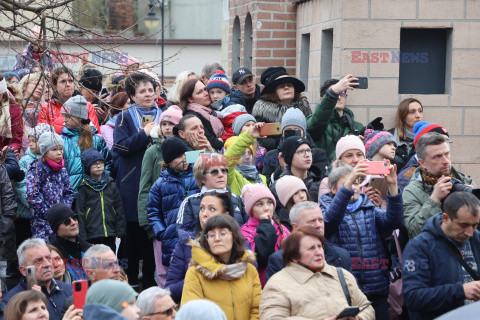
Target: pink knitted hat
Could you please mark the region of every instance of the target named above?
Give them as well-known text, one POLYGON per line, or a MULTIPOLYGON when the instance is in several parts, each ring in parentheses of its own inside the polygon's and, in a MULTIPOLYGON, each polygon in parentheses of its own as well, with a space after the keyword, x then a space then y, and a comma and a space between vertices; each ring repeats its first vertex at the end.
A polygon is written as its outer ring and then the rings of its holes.
POLYGON ((182 110, 176 105, 171 105, 170 107, 161 114, 159 119, 161 124, 162 121, 168 121, 176 125, 179 123, 181 118, 182 118, 183 114, 182 110))
POLYGON ((359 150, 365 155, 366 153, 365 147, 362 140, 357 136, 353 135, 348 135, 343 137, 337 142, 336 149, 336 159, 340 159, 340 158, 346 151, 354 149, 359 150))
POLYGON ((282 177, 277 181, 275 186, 277 195, 280 201, 285 208, 287 204, 296 192, 302 190, 308 191, 304 183, 301 179, 295 176, 288 175, 282 177))
POLYGON ((269 188, 263 184, 260 183, 248 184, 243 187, 241 196, 244 203, 246 212, 252 217, 252 209, 256 202, 264 198, 272 199, 275 208, 276 204, 275 198, 269 188))

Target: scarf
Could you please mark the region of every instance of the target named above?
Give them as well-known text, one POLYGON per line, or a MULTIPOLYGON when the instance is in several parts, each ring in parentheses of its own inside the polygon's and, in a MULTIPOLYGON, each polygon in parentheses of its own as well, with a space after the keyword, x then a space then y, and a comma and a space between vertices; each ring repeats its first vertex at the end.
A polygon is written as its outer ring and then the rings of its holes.
POLYGON ((313 273, 320 272, 323 270, 324 266, 320 268, 313 267, 305 265, 300 262, 298 262, 298 266, 299 265, 313 272, 313 273))
POLYGON ((148 115, 152 115, 153 121, 159 124, 159 119, 162 112, 161 111, 157 106, 155 103, 152 107, 151 110, 146 110, 140 107, 135 104, 131 104, 128 110, 129 113, 132 118, 133 121, 137 131, 138 132, 142 126, 142 116, 148 115))
POLYGON ((232 264, 224 265, 225 271, 218 277, 223 280, 229 281, 241 278, 245 272, 247 268, 248 264, 247 262, 240 262, 232 264))
POLYGON ((259 174, 255 165, 250 165, 241 164, 237 165, 236 170, 246 179, 250 181, 252 181, 256 183, 263 183, 263 182, 259 174))
MULTIPOLYGON (((433 175, 424 169, 422 167, 421 172, 421 177, 425 184, 433 186, 434 185, 435 185, 440 178, 433 175)), ((451 171, 450 174, 448 176, 452 178, 455 176, 453 175, 451 171)))
POLYGON ((406 138, 413 141, 415 137, 415 133, 414 133, 411 131, 406 129, 405 131, 406 135, 406 138))
POLYGON ((51 167, 53 171, 60 171, 64 166, 64 160, 63 157, 60 163, 58 163, 54 162, 54 161, 47 158, 45 158, 45 162, 51 167))
POLYGON ((224 127, 221 121, 216 115, 212 113, 212 109, 208 107, 195 103, 191 103, 187 106, 187 110, 190 110, 198 113, 210 123, 217 138, 221 138, 221 137, 224 132, 224 127))
POLYGON ((363 202, 364 198, 362 197, 365 195, 361 194, 360 194, 358 199, 354 202, 347 205, 347 210, 350 212, 354 212, 360 207, 363 202))
POLYGON ((10 108, 10 104, 8 100, 6 102, 2 102, 1 104, 0 115, 0 136, 7 138, 12 138, 11 125, 10 108))
POLYGON ((83 179, 85 183, 95 191, 98 192, 102 191, 107 185, 109 180, 110 174, 109 170, 104 170, 104 171, 100 180, 94 179, 90 176, 84 173, 83 175, 83 179))

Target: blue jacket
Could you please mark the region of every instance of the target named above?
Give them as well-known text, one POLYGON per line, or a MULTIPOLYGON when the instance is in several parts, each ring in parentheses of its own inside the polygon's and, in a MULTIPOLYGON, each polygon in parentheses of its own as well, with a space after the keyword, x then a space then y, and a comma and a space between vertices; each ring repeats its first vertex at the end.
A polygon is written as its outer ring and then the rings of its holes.
POLYGON ((138 222, 138 215, 137 204, 143 156, 152 140, 146 134, 144 130, 137 130, 131 116, 128 110, 121 113, 117 116, 113 136, 114 140, 114 144, 112 148, 117 187, 122 198, 125 213, 127 222, 138 222))
POLYGON ((89 304, 84 306, 83 311, 83 320, 95 320, 100 319, 107 320, 105 319, 112 320, 128 320, 128 319, 113 309, 105 305, 98 303, 89 304))
POLYGON ((389 234, 403 225, 403 204, 401 192, 395 196, 387 195, 387 209, 383 210, 375 206, 364 193, 360 195, 362 201, 359 207, 353 212, 347 211, 347 206, 354 192, 342 186, 334 197, 329 193, 320 196, 320 204, 325 218, 325 237, 333 244, 348 250, 352 259, 352 273, 356 278, 360 288, 365 295, 388 295, 389 282, 387 264, 387 256, 382 241, 381 234, 389 234))
MULTIPOLYGON (((464 305, 465 295, 463 288, 463 276, 461 264, 452 256, 439 239, 442 237, 447 239, 452 247, 457 251, 458 248, 452 240, 446 236, 440 226, 442 221, 442 214, 440 213, 428 219, 424 225, 422 232, 408 243, 403 253, 403 287, 404 301, 409 311, 411 320, 423 319, 421 320, 433 319, 451 310, 464 305)), ((475 229, 473 237, 469 239, 478 268, 480 266, 480 232, 475 229)))
POLYGON ((410 181, 416 168, 417 168, 421 165, 418 163, 417 156, 413 155, 401 170, 398 174, 397 177, 398 186, 401 191, 403 191, 410 181))
MULTIPOLYGON (((78 142, 80 138, 80 131, 77 129, 70 129, 63 127, 61 134, 64 141, 64 150, 65 168, 66 168, 70 178, 72 188, 76 194, 84 172, 81 160, 81 152, 78 142)), ((111 171, 112 162, 112 158, 109 150, 104 140, 100 136, 93 134, 93 148, 100 152, 105 160, 105 170, 111 171)))
POLYGON ((185 172, 177 173, 169 168, 165 169, 150 190, 149 197, 147 203, 147 217, 156 239, 162 243, 162 265, 169 266, 171 254, 175 247, 177 240, 176 221, 179 208, 183 201, 186 197, 199 192, 192 170, 192 164, 188 168, 185 172))
MULTIPOLYGON (((350 253, 346 250, 340 247, 334 246, 327 241, 325 241, 324 246, 325 259, 328 264, 336 267, 340 267, 347 270, 351 272, 351 262, 350 253)), ((268 263, 266 277, 266 282, 272 276, 276 273, 281 270, 285 267, 283 263, 283 254, 284 250, 280 249, 272 254, 268 259, 268 263)))
MULTIPOLYGON (((198 221, 198 217, 200 209, 201 198, 203 193, 207 191, 204 186, 199 193, 195 194, 184 199, 180 207, 178 212, 177 223, 177 229, 181 228, 190 231, 195 231, 195 228, 198 221)), ((241 198, 231 192, 229 187, 227 185, 226 189, 230 194, 230 196, 233 208, 233 216, 236 220, 240 227, 248 221, 249 217, 245 210, 243 202, 241 198)))
MULTIPOLYGON (((66 299, 73 294, 72 289, 72 285, 68 284, 52 279, 51 290, 49 294, 43 286, 41 291, 46 295, 47 299, 47 307, 49 314, 49 320, 62 320, 61 309, 66 299)), ((27 290, 27 286, 24 278, 22 278, 19 284, 13 288, 9 291, 3 296, 2 301, 7 305, 10 300, 16 294, 27 290)))
POLYGON ((26 174, 31 163, 40 158, 40 155, 33 154, 28 147, 24 156, 20 159, 19 163, 20 169, 25 173, 25 177, 22 181, 13 183, 16 196, 17 204, 18 206, 17 213, 21 218, 25 218, 30 219, 30 207, 27 201, 25 196, 27 187, 26 186, 26 174))
POLYGON ((3 158, 1 164, 6 168, 9 178, 14 182, 18 182, 23 181, 26 175, 24 171, 20 168, 19 162, 13 150, 14 149, 8 148, 8 152, 7 150, 4 160, 3 158))

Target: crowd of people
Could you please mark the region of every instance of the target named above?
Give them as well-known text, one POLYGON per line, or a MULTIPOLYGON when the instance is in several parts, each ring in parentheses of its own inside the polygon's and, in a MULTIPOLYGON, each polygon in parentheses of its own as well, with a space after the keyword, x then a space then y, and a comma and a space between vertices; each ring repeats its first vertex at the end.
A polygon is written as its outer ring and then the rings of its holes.
POLYGON ((365 125, 354 120, 354 112, 347 107, 347 95, 354 94, 358 79, 351 75, 326 81, 320 89, 322 101, 314 107, 302 95, 306 85, 281 67, 271 66, 260 75, 261 88, 250 70, 242 67, 232 73, 232 87, 224 70, 218 63, 206 64, 199 75, 189 70, 180 73, 168 93, 149 66, 130 56, 116 73, 105 77, 95 65, 84 65, 78 72, 61 65, 54 68, 47 52, 31 43, 18 57, 14 70, 0 76, 0 143, 2 164, 0 168, 0 246, 2 259, 7 261, 6 280, 1 282, 0 316, 6 320, 31 319, 230 319, 432 319, 461 306, 480 300, 480 235, 477 229, 480 218, 480 203, 474 181, 451 165, 449 132, 442 125, 425 121, 421 101, 410 97, 399 104, 393 129, 386 131, 380 117, 365 125), (76 308, 77 282, 85 280, 89 282, 83 308, 76 308))

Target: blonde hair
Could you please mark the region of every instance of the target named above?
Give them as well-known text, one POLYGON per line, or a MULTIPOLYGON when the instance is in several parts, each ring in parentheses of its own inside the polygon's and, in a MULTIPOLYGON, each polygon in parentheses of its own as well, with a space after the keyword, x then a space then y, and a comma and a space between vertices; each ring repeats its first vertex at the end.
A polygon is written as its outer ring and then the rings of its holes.
POLYGON ((180 72, 177 76, 173 85, 171 89, 167 94, 167 98, 168 100, 173 102, 178 105, 180 101, 180 93, 182 88, 184 84, 189 78, 191 76, 196 74, 192 71, 186 70, 187 71, 180 72))
POLYGON ((32 82, 38 83, 40 80, 42 76, 42 74, 40 73, 31 73, 29 74, 24 76, 19 83, 19 87, 22 101, 24 99, 30 98, 24 95, 24 93, 28 84, 32 82))

